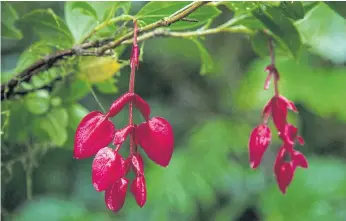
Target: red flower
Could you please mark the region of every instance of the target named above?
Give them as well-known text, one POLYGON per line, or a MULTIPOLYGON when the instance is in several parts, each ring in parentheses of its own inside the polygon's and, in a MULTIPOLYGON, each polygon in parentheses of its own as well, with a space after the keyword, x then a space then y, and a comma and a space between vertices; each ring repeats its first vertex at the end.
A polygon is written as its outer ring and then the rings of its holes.
POLYGON ((96 155, 93 161, 92 168, 92 181, 94 188, 98 191, 103 191, 105 190, 116 181, 121 178, 125 175, 124 160, 122 156, 118 153, 112 150, 111 148, 105 147, 100 150, 96 155))
POLYGON ((146 185, 144 176, 136 176, 136 177, 133 181, 130 188, 133 195, 137 203, 140 207, 143 207, 146 202, 146 185))
POLYGON ((294 172, 293 166, 291 162, 286 162, 284 161, 284 157, 286 152, 286 148, 282 147, 281 148, 276 158, 276 160, 274 166, 274 174, 275 172, 277 182, 282 193, 286 193, 287 188, 291 182, 293 178, 294 172))
POLYGON ((150 107, 147 102, 134 92, 135 70, 139 64, 139 49, 137 43, 137 26, 135 22, 134 35, 134 41, 131 56, 131 71, 129 87, 129 91, 121 96, 113 102, 106 115, 96 111, 90 113, 82 120, 77 129, 75 138, 74 151, 74 157, 80 159, 96 155, 93 161, 92 168, 92 181, 94 188, 98 191, 105 191, 105 202, 108 208, 116 212, 120 210, 124 204, 129 180, 125 177, 132 167, 135 174, 135 178, 131 185, 131 191, 138 205, 142 208, 146 202, 146 183, 144 175, 144 166, 143 159, 137 149, 138 144, 143 148, 148 157, 156 163, 164 167, 168 165, 171 159, 173 153, 174 137, 172 128, 168 121, 160 117, 154 117, 150 119, 150 107), (121 129, 116 130, 109 118, 117 115, 127 104, 129 107, 129 118, 128 125, 121 129), (127 138, 129 138, 130 144, 130 156, 125 160, 118 152, 127 138), (142 115, 145 121, 138 126, 133 122, 133 107, 137 108, 142 115), (107 147, 113 139, 115 150, 107 147))
POLYGON ((286 124, 287 124, 287 109, 289 109, 295 112, 298 112, 297 109, 292 101, 290 101, 286 98, 280 95, 278 96, 274 96, 265 106, 263 110, 263 116, 267 116, 272 115, 273 120, 275 125, 279 132, 283 132, 286 124))
POLYGON ((252 132, 250 136, 248 148, 249 148, 249 159, 251 168, 256 168, 260 165, 263 155, 271 141, 271 132, 268 126, 264 124, 262 124, 255 128, 252 132))
POLYGON ((137 142, 143 149, 149 158, 159 165, 164 167, 168 166, 172 156, 173 152, 174 140, 174 136, 172 128, 168 121, 163 118, 159 117, 152 117, 148 122, 144 122, 139 125, 135 130, 135 137, 137 142))
POLYGON ((83 118, 76 131, 75 137, 74 148, 74 158, 78 159, 82 159, 90 157, 94 155, 102 148, 108 145, 114 138, 115 128, 112 122, 108 118, 108 117, 103 115, 102 113, 97 111, 93 111, 83 118))
POLYGON ((124 178, 121 178, 116 182, 108 189, 105 192, 105 202, 107 206, 107 208, 115 212, 118 212, 123 206, 125 201, 128 183, 129 182, 128 179, 124 178))

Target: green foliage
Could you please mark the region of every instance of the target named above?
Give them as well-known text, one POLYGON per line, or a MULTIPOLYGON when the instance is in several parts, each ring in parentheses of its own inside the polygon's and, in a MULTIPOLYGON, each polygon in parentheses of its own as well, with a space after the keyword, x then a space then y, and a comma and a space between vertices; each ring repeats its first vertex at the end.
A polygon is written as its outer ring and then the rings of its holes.
POLYGON ((193 41, 196 45, 198 49, 201 60, 201 65, 200 74, 204 75, 208 73, 212 73, 214 70, 214 63, 209 53, 202 43, 196 38, 191 39, 193 40, 193 41))
POLYGON ((85 2, 72 2, 71 8, 72 10, 72 12, 76 9, 80 10, 82 14, 89 16, 91 16, 95 18, 96 19, 98 19, 97 12, 95 10, 89 3, 85 2))
POLYGON ((324 4, 319 4, 319 5, 310 11, 310 12, 304 19, 297 23, 297 27, 302 37, 303 42, 307 45, 311 47, 310 50, 320 56, 326 59, 329 59, 335 63, 340 64, 344 63, 346 60, 346 55, 345 57, 346 49, 346 32, 345 19, 340 16, 333 11, 324 4))
POLYGON ((73 44, 73 38, 70 30, 63 20, 58 16, 50 9, 45 10, 41 9, 37 9, 26 14, 21 17, 18 21, 19 25, 31 26, 34 31, 41 39, 49 44, 54 45, 61 48, 71 47, 73 44))
POLYGON ((25 97, 25 104, 28 111, 34 114, 38 114, 39 115, 44 113, 48 111, 50 102, 50 97, 47 91, 45 90, 41 90, 34 92, 25 97))
POLYGON ((281 9, 283 14, 289 18, 296 20, 303 19, 305 15, 305 10, 303 5, 302 2, 296 1, 283 1, 280 3, 280 7, 281 9))
POLYGON ((273 37, 296 58, 298 57, 301 46, 301 42, 299 34, 293 23, 278 10, 273 7, 267 7, 266 11, 260 8, 252 12, 254 16, 258 19, 273 33, 273 37))
POLYGON ((346 19, 346 4, 343 2, 329 1, 324 2, 332 9, 341 16, 346 19))
POLYGON ((65 108, 54 108, 46 115, 43 118, 39 119, 40 127, 48 134, 50 139, 53 143, 54 144, 58 146, 63 146, 66 141, 68 137, 67 131, 68 119, 68 114, 65 108))
POLYGON ((22 38, 23 37, 21 32, 15 27, 14 26, 14 22, 18 19, 18 15, 14 8, 12 7, 10 3, 6 2, 1 2, 1 36, 3 37, 16 39, 18 40, 22 38))
MULTIPOLYGON (((136 17, 147 24, 158 21, 167 17, 171 15, 180 9, 189 4, 189 2, 174 2, 154 1, 146 4, 138 13, 136 17)), ((206 6, 198 9, 193 13, 186 17, 190 19, 194 19, 198 21, 197 23, 193 23, 184 21, 180 21, 170 26, 170 29, 175 30, 185 29, 192 28, 200 26, 213 19, 222 12, 215 7, 211 6, 206 6)))

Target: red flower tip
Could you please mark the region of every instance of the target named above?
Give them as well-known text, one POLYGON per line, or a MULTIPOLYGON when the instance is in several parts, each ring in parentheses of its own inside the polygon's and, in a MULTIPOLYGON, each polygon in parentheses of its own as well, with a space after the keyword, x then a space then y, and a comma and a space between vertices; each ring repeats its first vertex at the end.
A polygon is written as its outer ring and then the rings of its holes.
POLYGON ((148 121, 150 116, 150 107, 148 103, 138 95, 136 94, 134 99, 134 103, 136 107, 141 113, 145 120, 148 121))
POLYGON ((127 136, 131 133, 134 128, 134 126, 133 125, 129 125, 121 129, 116 131, 114 137, 113 144, 116 145, 121 144, 125 141, 127 136))
POLYGON ((74 158, 78 159, 82 159, 90 157, 94 155, 102 148, 108 145, 113 139, 115 131, 115 128, 112 122, 105 116, 101 112, 93 111, 83 118, 77 128, 75 136, 74 147, 74 158))
POLYGON ((130 188, 133 195, 137 203, 141 208, 145 205, 146 201, 146 185, 144 176, 136 176, 136 177, 133 181, 130 188))
POLYGON ((249 155, 250 167, 254 169, 258 167, 260 165, 263 155, 271 141, 271 132, 268 126, 263 124, 264 125, 260 125, 253 130, 250 136, 248 148, 249 148, 249 155))
POLYGON ((140 145, 144 150, 148 157, 157 164, 164 167, 168 166, 171 159, 173 153, 174 143, 174 136, 172 128, 169 122, 163 118, 159 117, 153 117, 147 122, 142 123, 135 129, 135 133, 136 143, 140 145))
POLYGON ((280 190, 284 195, 286 192, 287 188, 291 182, 293 178, 294 173, 294 169, 293 166, 291 162, 289 163, 284 161, 284 157, 287 151, 285 147, 283 145, 280 149, 275 161, 274 168, 274 172, 276 176, 276 180, 278 184, 280 190))
POLYGON ((299 144, 304 145, 304 139, 300 136, 298 136, 298 128, 290 124, 286 124, 285 127, 284 133, 283 135, 280 131, 279 134, 282 140, 286 143, 290 145, 294 145, 294 141, 297 140, 298 140, 299 144))
POLYGON ((302 138, 304 137, 298 136, 297 135, 297 139, 300 145, 304 145, 305 143, 304 139, 302 138))
POLYGON ((110 117, 112 117, 118 114, 125 106, 127 104, 131 101, 132 101, 135 95, 136 94, 128 92, 124 94, 123 95, 113 102, 109 110, 108 115, 110 117))
POLYGON ((292 101, 289 100, 285 97, 281 95, 279 95, 278 98, 284 103, 287 108, 297 113, 298 111, 295 105, 292 101))
POLYGON ((117 181, 109 188, 105 191, 105 201, 107 208, 115 212, 118 212, 123 206, 125 201, 128 183, 130 181, 126 178, 122 178, 117 181))
POLYGON ((266 90, 270 89, 269 88, 272 76, 272 74, 273 73, 269 72, 265 81, 264 88, 266 90))
POLYGON ((136 172, 137 176, 144 175, 144 165, 142 156, 137 152, 138 153, 134 153, 130 156, 131 160, 131 164, 134 171, 136 172))
POLYGON ((304 168, 308 168, 308 162, 304 155, 300 152, 295 150, 293 150, 292 157, 291 155, 293 165, 294 167, 294 169, 299 166, 300 167, 304 168))
POLYGON ((277 170, 275 173, 277 182, 282 193, 285 194, 287 189, 293 178, 294 172, 294 170, 291 163, 285 162, 284 162, 279 165, 277 170))
POLYGON ((98 191, 103 191, 107 189, 112 184, 119 179, 124 176, 124 167, 123 169, 124 160, 121 155, 113 151, 110 147, 106 147, 99 150, 94 159, 92 165, 92 181, 94 188, 98 191))

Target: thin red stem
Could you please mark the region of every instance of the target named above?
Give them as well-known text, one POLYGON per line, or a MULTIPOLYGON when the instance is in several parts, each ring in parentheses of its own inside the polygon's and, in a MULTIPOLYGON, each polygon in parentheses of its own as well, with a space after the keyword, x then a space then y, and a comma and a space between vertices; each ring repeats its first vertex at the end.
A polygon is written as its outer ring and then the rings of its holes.
MULTIPOLYGON (((133 61, 131 61, 131 71, 129 85, 129 91, 130 93, 134 93, 135 81, 135 66, 133 61)), ((133 103, 132 100, 129 104, 129 125, 133 126, 133 103)), ((130 153, 132 153, 136 151, 135 148, 134 136, 133 131, 132 131, 130 135, 130 153)), ((136 21, 134 21, 134 32, 133 43, 133 47, 137 47, 137 30, 138 30, 136 21)))
POLYGON ((268 43, 269 52, 271 60, 271 64, 273 68, 272 71, 273 71, 274 83, 275 92, 275 96, 279 96, 278 82, 279 78, 279 74, 276 68, 275 63, 275 52, 273 43, 273 39, 270 37, 269 36, 268 43))

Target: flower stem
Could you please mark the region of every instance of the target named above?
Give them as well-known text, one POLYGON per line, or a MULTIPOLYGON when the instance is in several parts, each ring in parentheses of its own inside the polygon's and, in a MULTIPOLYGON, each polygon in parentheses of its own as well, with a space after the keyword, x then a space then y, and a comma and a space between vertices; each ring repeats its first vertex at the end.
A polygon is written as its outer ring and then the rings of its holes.
POLYGON ((275 52, 273 43, 273 39, 270 37, 269 36, 268 43, 269 52, 271 60, 271 64, 273 68, 274 82, 275 92, 275 96, 279 96, 278 82, 279 78, 279 74, 276 68, 275 63, 275 52))
MULTIPOLYGON (((134 93, 135 81, 135 72, 136 66, 134 61, 132 60, 130 65, 131 69, 130 79, 129 84, 129 91, 130 93, 134 93)), ((134 31, 133 44, 133 48, 138 49, 137 42, 137 32, 138 30, 136 21, 134 21, 134 31)), ((129 104, 129 125, 132 126, 133 126, 133 104, 132 100, 129 104)), ((136 152, 135 151, 135 146, 133 130, 130 135, 130 153, 136 152)), ((133 59, 132 55, 131 58, 131 59, 133 59)))

